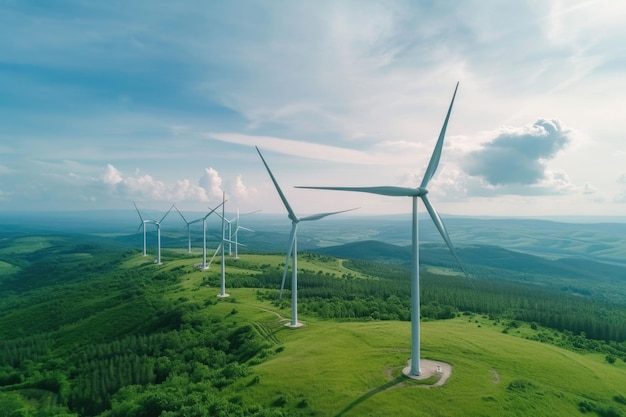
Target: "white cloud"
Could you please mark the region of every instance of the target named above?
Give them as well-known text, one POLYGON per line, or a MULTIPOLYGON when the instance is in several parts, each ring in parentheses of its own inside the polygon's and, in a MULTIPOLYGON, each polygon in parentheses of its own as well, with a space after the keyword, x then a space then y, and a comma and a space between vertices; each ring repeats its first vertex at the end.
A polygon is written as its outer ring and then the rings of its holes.
POLYGON ((210 167, 204 169, 204 175, 200 178, 199 183, 200 187, 205 190, 206 194, 211 198, 216 198, 221 200, 223 194, 222 183, 222 179, 214 168, 210 167))
POLYGON ((243 182, 242 175, 237 175, 235 180, 233 184, 228 187, 230 191, 237 200, 244 201, 248 201, 252 198, 257 194, 257 189, 247 187, 243 182))
POLYGON ((366 152, 333 146, 281 138, 265 136, 257 136, 234 133, 208 133, 206 137, 230 143, 253 146, 256 145, 262 150, 269 150, 291 155, 335 162, 363 164, 371 164, 380 163, 380 159, 366 152))
POLYGON ((214 168, 206 168, 197 185, 186 179, 177 180, 169 184, 163 181, 155 179, 150 175, 144 174, 137 170, 134 175, 125 175, 109 163, 100 178, 101 183, 107 187, 111 193, 127 198, 141 200, 182 202, 181 201, 201 202, 206 203, 213 199, 222 199, 222 179, 214 168))
POLYGON ((102 180, 105 184, 114 185, 118 184, 123 181, 122 174, 113 166, 114 165, 108 164, 105 172, 102 176, 102 180))
POLYGON ((564 128, 560 122, 556 120, 551 121, 540 119, 532 125, 519 128, 510 127, 502 128, 496 137, 482 145, 481 149, 471 152, 461 164, 468 174, 480 177, 492 185, 505 187, 511 190, 516 189, 522 189, 518 186, 530 186, 537 190, 546 190, 551 187, 557 194, 568 188, 565 184, 569 181, 565 173, 552 172, 547 169, 547 161, 554 158, 571 140, 571 131, 564 128))

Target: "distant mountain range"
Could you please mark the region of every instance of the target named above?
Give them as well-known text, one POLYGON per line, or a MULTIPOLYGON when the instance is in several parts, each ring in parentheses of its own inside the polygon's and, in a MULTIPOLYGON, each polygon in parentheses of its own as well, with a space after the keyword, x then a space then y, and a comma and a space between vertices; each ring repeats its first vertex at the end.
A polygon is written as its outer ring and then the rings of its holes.
MULTIPOLYGON (((489 245, 474 244, 456 247, 457 252, 465 268, 473 278, 499 278, 550 286, 586 295, 595 293, 614 300, 626 301, 626 266, 600 262, 580 257, 566 257, 553 260, 538 256, 489 245)), ((315 249, 314 252, 329 255, 340 258, 389 263, 409 269, 411 260, 411 247, 395 245, 378 241, 369 240, 315 249)), ((461 271, 458 265, 446 246, 442 244, 425 243, 420 245, 420 263, 422 267, 441 267, 461 271)))
MULTIPOLYGON (((443 216, 452 239, 455 245, 483 244, 503 247, 507 249, 553 258, 576 256, 603 262, 611 262, 626 265, 626 217, 575 217, 576 222, 562 222, 530 218, 482 218, 443 216)), ((137 232, 140 222, 135 210, 104 210, 79 212, 0 212, 0 227, 5 231, 84 233, 105 236, 131 236, 137 232)), ((396 245, 409 245, 411 241, 410 230, 410 214, 385 216, 363 216, 345 215, 330 217, 318 222, 308 222, 299 228, 300 245, 304 249, 370 240, 375 240, 396 245)), ((287 240, 290 226, 290 222, 286 215, 260 213, 241 217, 241 223, 255 232, 241 232, 242 243, 249 244, 250 250, 269 249, 275 245, 275 250, 283 250, 287 240)), ((185 224, 177 213, 171 212, 163 223, 162 233, 175 239, 186 234, 185 224)), ((441 238, 430 220, 422 215, 420 222, 420 243, 430 242, 441 243, 441 238)), ((220 222, 217 216, 210 216, 207 225, 208 233, 218 238, 220 222)), ((146 210, 144 214, 146 218, 160 218, 164 213, 146 210)), ((199 240, 201 235, 201 224, 191 230, 195 239, 199 240)), ((184 213, 190 219, 194 219, 206 213, 184 213)), ((227 217, 234 217, 233 213, 227 213, 227 217)))

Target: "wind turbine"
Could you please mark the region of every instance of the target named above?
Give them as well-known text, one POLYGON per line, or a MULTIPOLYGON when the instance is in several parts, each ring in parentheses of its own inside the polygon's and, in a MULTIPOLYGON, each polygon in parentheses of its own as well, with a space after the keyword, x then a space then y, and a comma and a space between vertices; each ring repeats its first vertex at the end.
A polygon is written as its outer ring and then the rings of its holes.
POLYGON ((134 201, 132 201, 140 218, 142 223, 141 227, 143 226, 144 247, 143 252, 143 256, 146 256, 146 223, 155 224, 157 227, 157 257, 155 261, 156 264, 161 264, 161 223, 169 213, 175 206, 175 204, 172 205, 159 221, 152 219, 143 219, 134 201))
MULTIPOLYGON (((237 215, 231 219, 223 218, 224 222, 228 225, 228 239, 224 239, 229 245, 229 256, 232 256, 232 245, 235 244, 235 259, 238 259, 238 245, 239 247, 238 238, 238 234, 239 230, 243 230, 251 232, 254 231, 250 229, 239 225, 240 214, 238 208, 237 215), (233 225, 235 223, 235 232, 232 231, 233 225)), ((242 216, 256 213, 262 210, 257 210, 252 212, 242 214, 242 216)), ((222 217, 221 216, 218 212, 218 216, 222 217)))
POLYGON ((445 134, 458 86, 457 82, 451 102, 436 145, 420 186, 416 188, 391 186, 365 187, 313 187, 307 186, 298 188, 350 191, 355 192, 361 192, 396 197, 412 197, 412 263, 411 286, 411 328, 412 340, 410 366, 403 371, 410 377, 421 375, 420 358, 420 315, 419 284, 419 257, 418 234, 418 197, 421 198, 430 216, 453 255, 461 267, 462 271, 467 275, 456 253, 444 224, 441 218, 428 199, 428 185, 435 173, 440 160, 445 134))
MULTIPOLYGON (((234 234, 235 242, 234 240, 235 248, 235 259, 238 259, 238 245, 239 247, 238 238, 238 233, 241 229, 242 230, 250 232, 254 232, 253 230, 240 225, 239 222, 239 210, 237 210, 236 226, 234 234)), ((244 215, 248 215, 260 212, 262 210, 257 210, 255 211, 243 214, 244 215)))
POLYGON ((143 257, 147 256, 146 249, 146 223, 152 221, 148 220, 144 220, 135 202, 133 200, 133 205, 134 205, 139 216, 141 221, 141 226, 140 224, 139 228, 143 227, 143 257))
POLYGON ((202 221, 203 227, 202 225, 203 231, 203 254, 202 269, 208 269, 208 267, 206 261, 206 222, 207 218, 221 206, 225 205, 225 199, 224 201, 214 208, 209 211, 205 216, 190 223, 202 221))
POLYGON ((222 219, 224 227, 225 227, 224 222, 228 225, 228 239, 225 240, 227 241, 229 246, 228 253, 229 256, 232 256, 232 224, 236 219, 238 222, 238 216, 229 220, 224 217, 220 216, 222 219))
POLYGON ((303 323, 299 323, 297 317, 297 231, 298 223, 302 221, 311 221, 318 220, 327 216, 350 211, 355 209, 316 214, 300 218, 297 216, 289 204, 278 183, 262 155, 259 149, 255 146, 258 153, 269 174, 272 181, 288 213, 288 216, 292 223, 289 241, 289 246, 287 252, 284 272, 283 274, 280 293, 281 299, 288 270, 289 261, 293 253, 292 264, 292 313, 291 322, 286 326, 294 328, 301 327, 303 323))
POLYGON ((225 291, 225 252, 224 254, 225 246, 224 244, 225 240, 225 193, 223 193, 223 198, 221 206, 222 206, 222 215, 220 216, 222 219, 222 226, 221 255, 221 278, 220 293, 216 296, 222 298, 230 296, 225 291))
POLYGON ((187 221, 187 220, 180 210, 175 206, 176 207, 174 207, 181 217, 186 224, 186 226, 188 233, 188 253, 192 253, 191 242, 191 238, 190 225, 194 223, 198 222, 202 220, 202 218, 197 219, 192 221, 187 221))

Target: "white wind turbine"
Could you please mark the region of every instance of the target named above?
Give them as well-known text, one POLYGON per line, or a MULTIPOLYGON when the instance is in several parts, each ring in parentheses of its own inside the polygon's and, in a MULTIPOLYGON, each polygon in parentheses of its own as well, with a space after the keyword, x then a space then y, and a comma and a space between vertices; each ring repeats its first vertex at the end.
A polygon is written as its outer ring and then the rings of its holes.
POLYGON ((302 326, 298 321, 297 314, 297 227, 299 222, 304 221, 309 221, 318 220, 327 216, 350 211, 355 209, 316 214, 300 218, 297 217, 287 200, 270 169, 257 146, 255 147, 272 180, 279 195, 288 213, 288 216, 292 223, 284 271, 281 285, 280 296, 281 298, 289 265, 289 261, 293 253, 292 264, 292 313, 291 322, 286 326, 294 328, 302 326))
MULTIPOLYGON (((235 240, 234 242, 235 246, 235 259, 238 259, 238 248, 239 244, 238 239, 238 234, 240 230, 242 230, 250 232, 254 232, 253 230, 240 225, 239 223, 240 213, 239 215, 239 210, 237 210, 236 226, 234 234, 233 233, 235 240)), ((252 212, 246 213, 241 216, 248 215, 260 212, 262 210, 257 210, 252 212)))
POLYGON ((203 250, 202 265, 202 269, 207 269, 210 267, 207 265, 206 258, 206 222, 207 218, 221 206, 223 207, 225 200, 224 201, 214 208, 209 211, 205 216, 201 218, 191 222, 192 223, 202 221, 203 235, 203 250))
POLYGON ((191 238, 190 225, 194 223, 196 223, 202 220, 202 218, 197 219, 192 221, 187 221, 187 220, 180 210, 175 206, 176 207, 174 207, 181 217, 186 224, 186 226, 188 233, 188 253, 192 253, 191 242, 191 238))
POLYGON ((136 205, 134 201, 132 201, 140 218, 142 223, 141 228, 143 225, 143 256, 146 256, 146 224, 155 224, 157 228, 157 257, 155 261, 156 264, 161 264, 161 223, 169 213, 175 206, 173 203, 172 205, 159 221, 152 219, 143 219, 139 210, 136 205))
POLYGON ((228 239, 225 239, 226 242, 228 242, 228 255, 232 257, 232 236, 233 238, 232 229, 232 223, 236 221, 238 222, 238 216, 231 219, 230 220, 225 218, 220 215, 221 219, 222 217, 223 224, 225 223, 224 228, 227 223, 228 227, 228 239))
MULTIPOLYGON (((239 224, 240 217, 239 208, 236 216, 229 220, 230 219, 223 218, 224 222, 228 225, 228 239, 224 239, 229 245, 229 256, 232 256, 232 245, 235 244, 235 259, 238 259, 238 246, 240 245, 238 242, 238 231, 243 230, 253 232, 251 229, 244 227, 239 224), (235 229, 233 233, 233 224, 235 224, 235 229)), ((251 212, 242 214, 241 216, 253 214, 261 211, 262 210, 258 210, 251 212)), ((221 216, 218 212, 218 216, 222 217, 221 216)))
POLYGON ((464 273, 466 273, 457 255, 441 218, 430 202, 427 196, 428 192, 427 185, 434 175, 438 166, 442 150, 445 134, 458 86, 458 81, 441 131, 432 156, 420 186, 416 188, 391 186, 365 187, 295 187, 300 188, 334 190, 362 192, 395 197, 412 197, 412 263, 411 286, 411 328, 412 340, 410 366, 403 371, 409 376, 417 376, 421 375, 420 358, 420 325, 419 272, 418 220, 418 197, 421 198, 430 216, 453 255, 456 259, 464 273))
POLYGON ((221 279, 220 292, 217 297, 227 297, 230 295, 225 292, 225 255, 224 251, 225 247, 224 243, 225 239, 225 222, 224 224, 225 216, 224 218, 225 212, 225 193, 223 193, 222 212, 222 232, 221 255, 221 279))

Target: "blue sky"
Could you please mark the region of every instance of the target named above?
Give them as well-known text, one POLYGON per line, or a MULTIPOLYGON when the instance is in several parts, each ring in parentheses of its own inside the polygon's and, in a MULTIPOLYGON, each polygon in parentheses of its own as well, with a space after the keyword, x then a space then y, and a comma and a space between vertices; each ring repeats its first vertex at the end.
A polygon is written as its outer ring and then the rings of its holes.
POLYGON ((462 215, 530 216, 626 214, 626 143, 623 139, 626 80, 626 4, 604 1, 435 2, 431 1, 253 1, 204 2, 128 1, 8 1, 0 1, 0 210, 57 210, 132 209, 132 200, 142 207, 165 210, 174 201, 181 210, 204 210, 228 194, 230 210, 280 212, 285 211, 253 146, 258 145, 296 212, 303 214, 360 206, 359 214, 409 213, 409 200, 371 195, 294 189, 294 185, 355 186, 395 185, 416 186, 421 182, 456 84, 460 83, 438 172, 429 187, 431 199, 441 213, 462 215))

